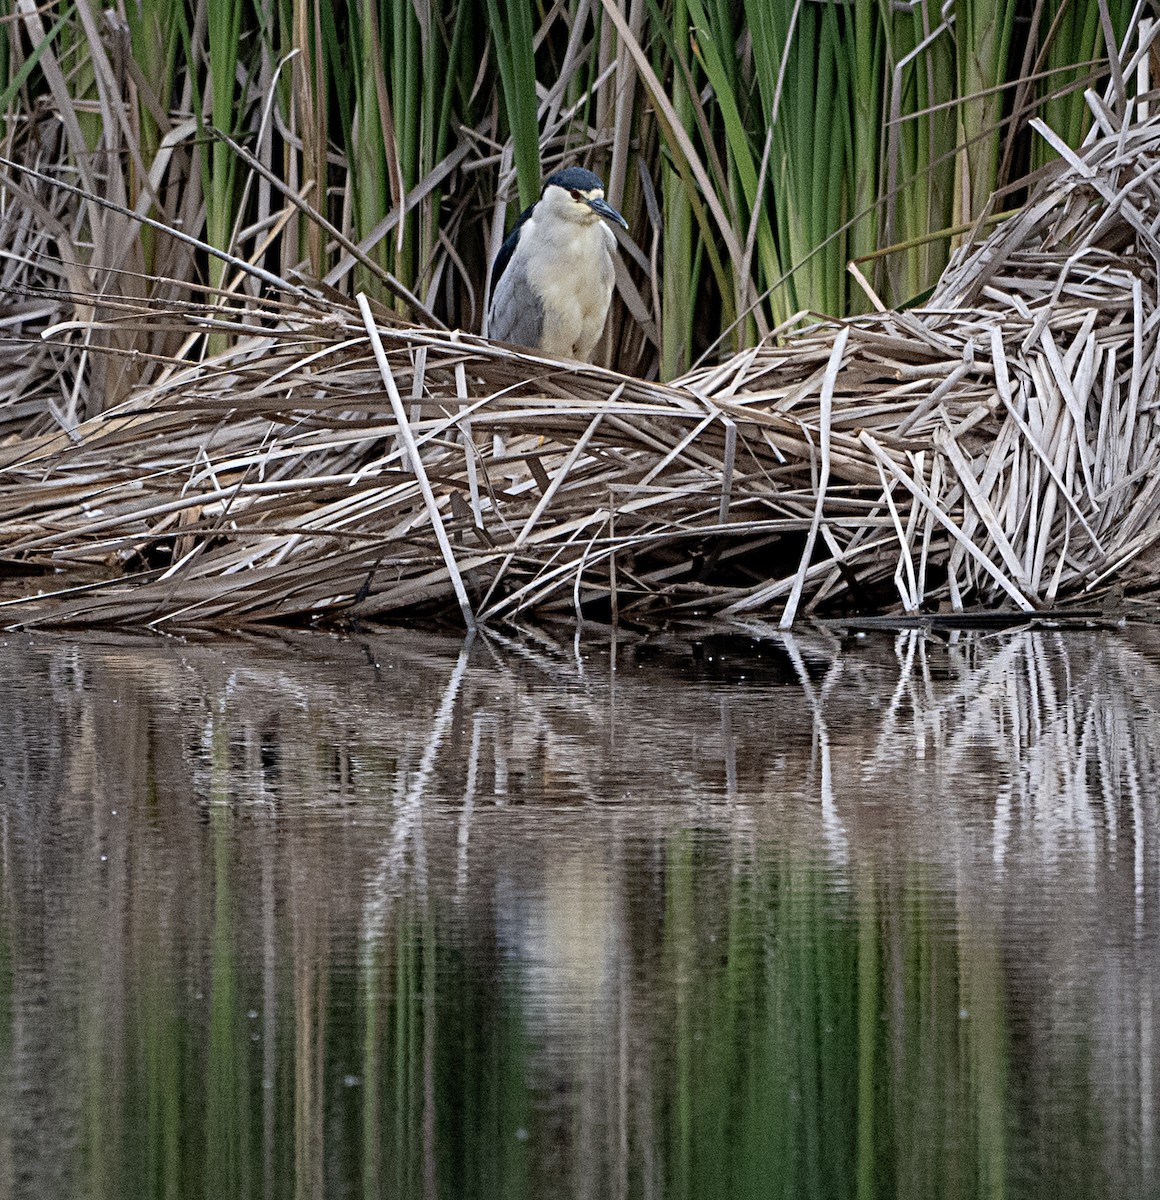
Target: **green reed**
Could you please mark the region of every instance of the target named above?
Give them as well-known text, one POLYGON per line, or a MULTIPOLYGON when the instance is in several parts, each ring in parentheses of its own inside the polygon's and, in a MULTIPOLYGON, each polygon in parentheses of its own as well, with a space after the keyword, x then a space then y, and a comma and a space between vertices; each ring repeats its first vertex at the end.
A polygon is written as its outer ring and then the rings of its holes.
POLYGON ((493 41, 516 170, 520 206, 525 207, 534 201, 540 190, 540 167, 536 81, 531 8, 527 0, 487 0, 490 31, 493 41))
MULTIPOLYGON (((647 316, 643 333, 618 310, 614 338, 638 369, 676 376, 702 353, 750 345, 800 309, 838 315, 865 309, 872 301, 847 269, 851 258, 884 304, 905 305, 933 286, 962 230, 987 212, 1019 203, 1020 190, 1003 190, 1023 168, 1042 166, 1049 151, 1026 127, 1037 112, 1074 144, 1090 125, 1082 89, 1107 77, 1104 15, 1119 44, 1131 19, 1131 0, 959 0, 945 11, 933 0, 900 5, 882 0, 596 0, 537 7, 528 0, 487 0, 485 20, 467 0, 146 0, 120 4, 134 66, 132 89, 103 64, 116 60, 109 25, 73 5, 49 6, 50 23, 0 0, 0 86, 12 112, 48 96, 72 130, 65 155, 81 167, 100 162, 110 194, 158 193, 146 210, 215 246, 277 270, 386 295, 386 277, 418 295, 448 324, 478 328, 496 186, 508 189, 508 219, 537 196, 544 168, 575 160, 609 173, 642 254, 629 268, 647 316), (354 265, 311 209, 364 250, 371 267, 354 265), (118 103, 137 142, 128 152, 110 142, 118 103), (269 179, 242 164, 221 133, 239 140, 263 162, 269 179)), ((228 274, 218 258, 156 251, 157 232, 141 232, 142 267, 221 288, 228 274)))
MULTIPOLYGON (((1079 145, 1090 124, 1090 114, 1083 96, 1084 89, 1093 85, 1102 73, 1101 61, 1107 49, 1098 5, 1039 0, 1032 18, 1038 22, 1037 54, 1032 65, 1032 73, 1045 75, 1037 90, 1042 98, 1040 116, 1071 145, 1079 145)), ((1130 0, 1108 0, 1107 7, 1113 28, 1119 36, 1125 28, 1133 6, 1130 0)), ((1053 153, 1040 138, 1032 143, 1032 165, 1038 167, 1050 161, 1053 153)))
POLYGON ((899 248, 885 258, 885 276, 877 276, 889 302, 901 303, 931 287, 945 265, 950 246, 949 235, 936 236, 951 225, 956 149, 959 144, 959 123, 954 82, 958 44, 946 23, 932 22, 928 12, 883 12, 882 34, 890 77, 885 103, 888 122, 882 175, 885 198, 882 213, 881 244, 899 248))
MULTIPOLYGON (((698 266, 695 256, 694 214, 695 186, 687 171, 683 173, 670 161, 661 160, 662 226, 661 236, 664 261, 661 333, 661 370, 665 378, 674 377, 689 366, 698 283, 698 266)), ((687 82, 692 77, 687 43, 672 42, 673 104, 675 118, 688 135, 693 131, 694 98, 687 82)), ((686 0, 674 0, 673 28, 687 27, 688 11, 686 0)))
MULTIPOLYGON (((216 130, 230 134, 235 133, 240 117, 237 91, 243 0, 219 1, 207 4, 207 49, 206 68, 209 78, 211 121, 216 130)), ((207 240, 211 246, 229 249, 236 220, 235 202, 238 161, 225 142, 214 138, 208 148, 208 162, 203 158, 204 169, 208 177, 205 185, 207 240)), ((219 259, 210 257, 209 270, 211 286, 219 286, 224 274, 224 263, 219 259)))

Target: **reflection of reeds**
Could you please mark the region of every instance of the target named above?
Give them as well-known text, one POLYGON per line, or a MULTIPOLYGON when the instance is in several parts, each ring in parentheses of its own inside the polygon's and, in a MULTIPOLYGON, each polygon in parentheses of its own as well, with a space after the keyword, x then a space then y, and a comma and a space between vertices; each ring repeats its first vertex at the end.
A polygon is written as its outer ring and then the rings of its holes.
POLYGON ((622 642, 613 675, 607 646, 553 642, 542 630, 527 642, 392 635, 263 643, 9 641, 0 734, 15 750, 0 761, 6 810, 0 833, 0 1030, 13 1029, 0 1072, 0 1146, 11 1114, 9 1081, 41 1078, 29 1106, 75 1087, 86 1153, 104 1146, 103 1191, 119 1195, 143 1124, 156 1139, 147 1172, 158 1192, 214 1178, 288 1195, 293 1179, 375 1184, 401 1194, 542 1194, 543 1163, 583 1196, 644 1174, 659 1193, 735 1196, 776 1179, 799 1194, 834 1194, 855 1177, 871 1195, 987 1194, 1013 1169, 1132 1195, 1155 1149, 1133 1141, 1149 1118, 1156 933, 1157 642, 1150 631, 927 638, 914 632, 844 646, 824 635, 772 635, 762 644, 622 642), (77 1029, 88 1056, 79 1085, 51 1068, 51 1031, 77 1029), (1039 1114, 1062 1148, 1036 1142, 1027 1114, 1039 1114), (1056 1102, 1061 1086, 1082 1099, 1065 1127, 1056 1102), (1114 1144, 1093 1132, 1104 1119, 1127 1139, 1114 1144), (599 920, 584 928, 583 899, 590 890, 599 920), (211 1129, 223 1153, 205 1165, 211 1129))
POLYGON ((1067 854, 1090 866, 1107 842, 1126 835, 1136 850, 1134 864, 1136 901, 1141 904, 1145 886, 1143 848, 1156 815, 1153 782, 1160 743, 1155 722, 1146 718, 1156 707, 1140 682, 1141 671, 1151 672, 1145 661, 1126 651, 1108 655, 1101 635, 1041 634, 996 639, 994 652, 971 660, 970 669, 960 662, 953 684, 935 684, 932 657, 943 657, 919 636, 900 637, 901 673, 883 717, 876 746, 863 767, 867 779, 893 774, 900 747, 920 747, 942 777, 969 776, 975 764, 985 764, 988 777, 996 780, 991 821, 991 849, 996 868, 1002 868, 1012 848, 1018 850, 1028 821, 1035 822, 1037 852, 1051 859, 1067 854))

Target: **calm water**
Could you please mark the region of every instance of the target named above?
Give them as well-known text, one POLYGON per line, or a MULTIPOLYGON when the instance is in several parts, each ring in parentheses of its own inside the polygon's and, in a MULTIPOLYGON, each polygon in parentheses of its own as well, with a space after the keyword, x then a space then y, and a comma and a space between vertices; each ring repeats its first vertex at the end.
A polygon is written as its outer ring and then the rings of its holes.
POLYGON ((0 640, 0 1196, 26 1200, 277 1197, 601 1198, 1160 1197, 1160 827, 1160 635, 1158 631, 932 637, 915 634, 749 641, 477 640, 473 645, 412 633, 223 642, 9 636, 0 640))

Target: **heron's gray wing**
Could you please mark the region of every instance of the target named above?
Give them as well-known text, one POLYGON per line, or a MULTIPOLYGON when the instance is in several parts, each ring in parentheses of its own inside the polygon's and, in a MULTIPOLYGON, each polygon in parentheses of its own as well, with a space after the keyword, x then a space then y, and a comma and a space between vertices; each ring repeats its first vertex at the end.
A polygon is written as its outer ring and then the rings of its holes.
POLYGON ((515 256, 494 287, 489 325, 489 333, 492 338, 532 348, 539 348, 544 324, 543 302, 528 283, 524 256, 515 256))

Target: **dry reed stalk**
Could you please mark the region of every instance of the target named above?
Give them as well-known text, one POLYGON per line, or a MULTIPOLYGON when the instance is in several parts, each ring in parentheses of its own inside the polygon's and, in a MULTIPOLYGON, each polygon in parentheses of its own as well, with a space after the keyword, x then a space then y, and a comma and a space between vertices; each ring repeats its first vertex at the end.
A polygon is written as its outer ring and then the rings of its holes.
MULTIPOLYGON (((330 295, 220 296, 210 304, 124 300, 20 343, 41 348, 45 373, 85 355, 121 362, 151 329, 156 345, 183 345, 212 326, 238 334, 236 348, 195 365, 159 348, 128 398, 97 417, 33 429, 0 445, 0 566, 12 578, 0 616, 5 623, 245 624, 462 611, 465 621, 499 622, 530 611, 595 613, 627 620, 696 612, 770 612, 787 625, 804 612, 999 609, 1021 612, 1090 601, 1114 588, 1149 593, 1160 584, 1160 432, 1157 428, 1157 272, 1160 261, 1160 123, 1109 127, 1042 180, 1023 212, 959 252, 924 308, 814 325, 663 386, 595 367, 542 360, 464 334, 412 327, 330 295), (98 323, 117 338, 93 339, 98 323)), ((34 335, 47 310, 33 304, 11 319, 34 335)), ((63 218, 67 208, 46 184, 42 203, 63 218)), ((43 381, 32 395, 67 414, 67 397, 45 398, 43 381)), ((12 387, 28 381, 9 364, 12 387)))

